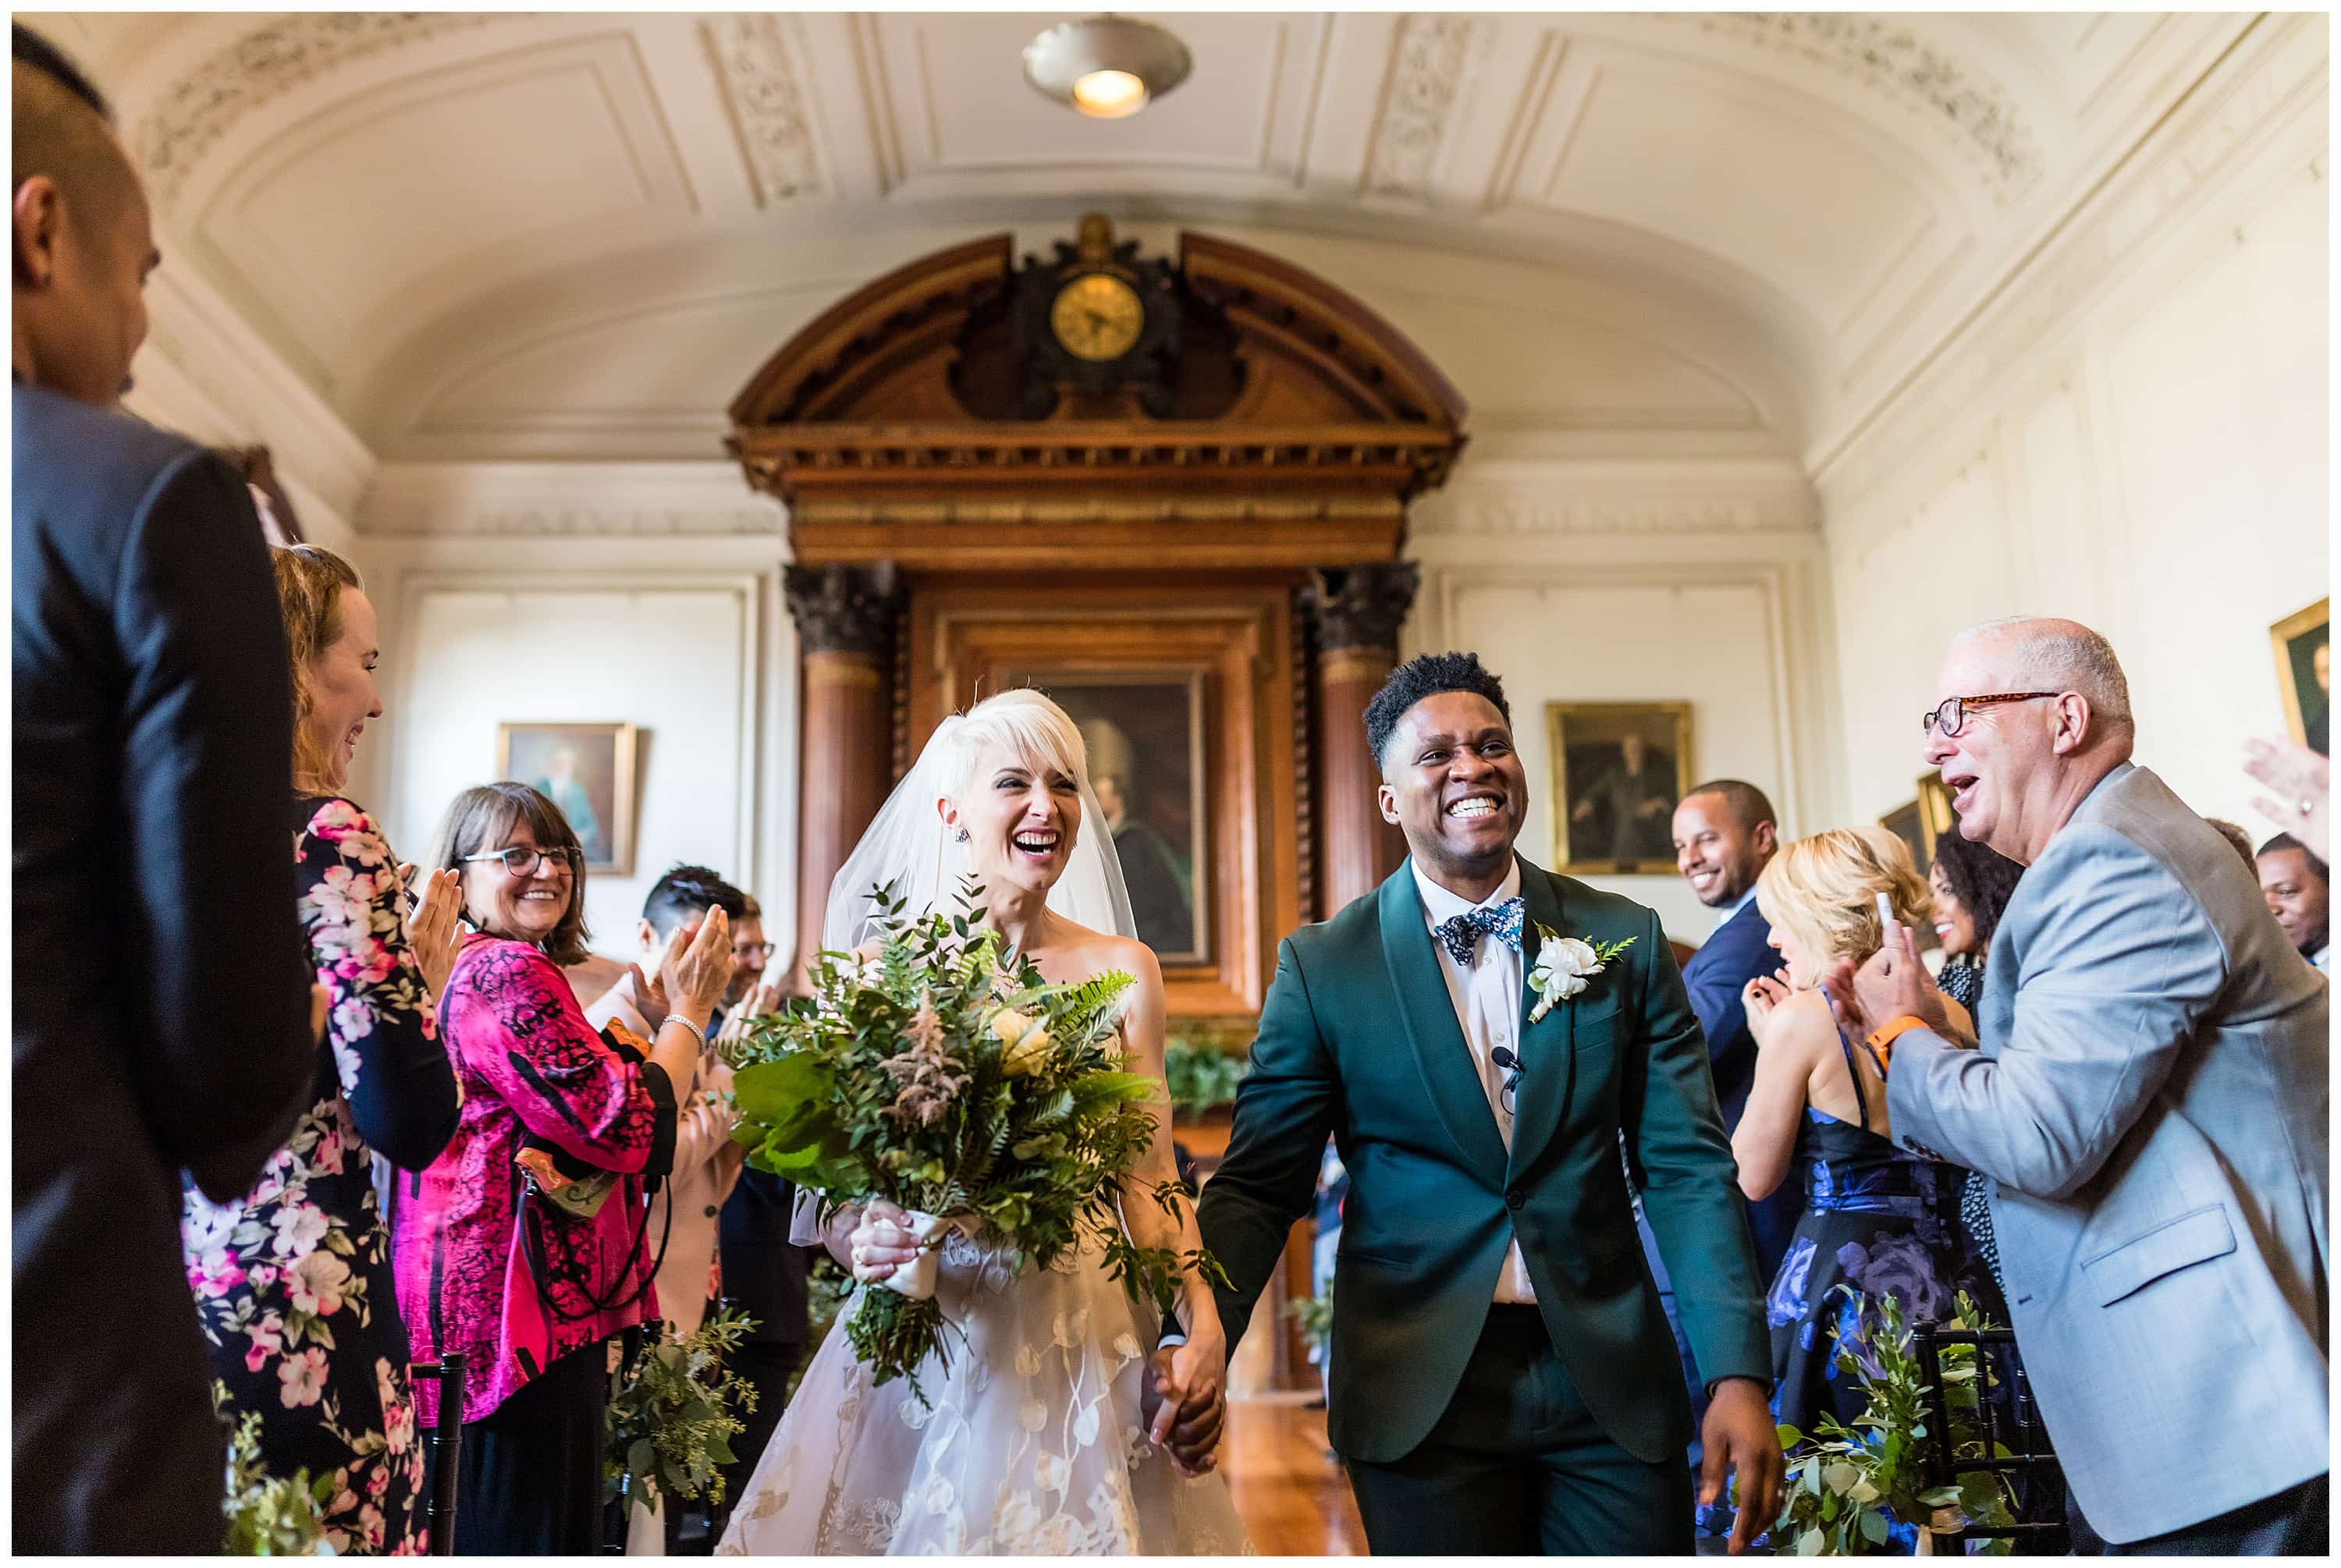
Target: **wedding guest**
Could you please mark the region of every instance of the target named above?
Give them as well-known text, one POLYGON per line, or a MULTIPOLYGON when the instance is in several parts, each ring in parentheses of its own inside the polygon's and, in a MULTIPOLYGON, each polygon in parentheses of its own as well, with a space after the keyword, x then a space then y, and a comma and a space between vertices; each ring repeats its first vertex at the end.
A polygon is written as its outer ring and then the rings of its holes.
POLYGON ((216 455, 116 410, 147 323, 140 289, 157 261, 147 203, 102 95, 56 49, 20 25, 12 26, 13 918, 17 965, 13 999, 13 1545, 21 1553, 189 1553, 218 1551, 224 1436, 212 1412, 205 1353, 177 1243, 181 1171, 222 1202, 246 1192, 312 1099, 317 1043, 286 855, 286 761, 292 737, 285 647, 258 521, 240 479, 216 455))
POLYGON ((2258 865, 2254 842, 2247 831, 2238 824, 2223 819, 2207 819, 2207 823, 2236 850, 2246 865, 2250 867, 2256 878, 2258 875, 2258 865))
POLYGON ((2073 621, 2024 619, 1972 628, 1951 643, 1926 721, 1926 758, 1953 791, 1961 832, 2027 868, 1995 932, 1977 1053, 1946 1037, 1945 1004, 1904 928, 1860 968, 1841 963, 1827 981, 1839 1010, 1891 1047, 1887 1097, 1896 1138, 1992 1178, 1994 1226, 2032 1387, 2070 1488, 2075 1540, 2129 1554, 2324 1553, 2328 1531, 2328 987, 2293 951, 2226 844, 2152 772, 2131 762, 2135 733, 2125 676, 2106 640, 2073 621))
POLYGON ((230 1418, 261 1414, 259 1450, 271 1475, 334 1479, 321 1513, 325 1539, 337 1554, 420 1553, 427 1548, 423 1449, 415 1430, 408 1373, 409 1345, 393 1288, 388 1232, 379 1216, 370 1156, 418 1170, 436 1157, 454 1131, 456 1082, 436 1029, 433 997, 443 988, 457 944, 458 878, 441 871, 426 883, 410 941, 399 864, 371 818, 342 793, 360 733, 383 712, 372 673, 379 655, 374 610, 353 568, 328 551, 304 546, 271 552, 293 675, 292 816, 300 913, 312 968, 333 998, 326 1039, 316 1047, 314 1100, 247 1195, 219 1205, 189 1186, 181 1226, 188 1277, 230 1418))
POLYGON ((2290 835, 2278 834, 2259 847, 2256 856, 2256 869, 2264 899, 2295 948, 2320 972, 2330 972, 2328 865, 2290 835))
MULTIPOLYGON (((809 1336, 808 1249, 792 1245, 788 1232, 797 1188, 787 1179, 743 1166, 721 1213, 719 1243, 725 1302, 755 1320, 755 1326, 732 1353, 728 1366, 757 1390, 756 1408, 741 1415, 744 1428, 731 1440, 736 1463, 724 1468, 727 1495, 717 1510, 710 1534, 719 1540, 782 1414, 789 1382, 804 1358, 809 1336)), ((783 1002, 775 987, 763 982, 775 947, 765 938, 762 908, 752 895, 744 895, 745 914, 733 931, 735 974, 717 1035, 735 1038, 760 1018, 781 1010, 783 1002)))
MULTIPOLYGON (((1938 980, 1942 989, 1973 1017, 1980 1002, 1991 938, 2024 869, 1985 845, 1970 842, 1953 830, 1938 837, 1928 878, 1934 899, 1934 928, 1946 958, 1938 980)), ((1968 1172, 1962 1182, 1960 1214, 1977 1252, 1997 1284, 2005 1288, 1988 1212, 1988 1184, 1978 1173, 1968 1172)))
MULTIPOLYGON (((697 1061, 698 1089, 679 1106, 671 1175, 650 1201, 649 1235, 665 1239, 655 1274, 661 1315, 678 1340, 697 1333, 716 1289, 719 1216, 742 1166, 745 1150, 730 1140, 737 1117, 728 1102, 732 1071, 715 1056, 712 1029, 710 1045, 697 1061)), ((626 976, 584 1009, 586 1021, 599 1030, 614 1019, 647 1039, 669 1009, 641 966, 657 969, 662 953, 679 937, 689 942, 711 910, 720 909, 732 921, 745 920, 744 895, 707 868, 678 863, 658 878, 648 894, 636 929, 636 957, 626 976)))
MULTIPOLYGON (((1755 1085, 1732 1145, 1743 1189, 1752 1199, 1768 1196, 1786 1176, 1793 1153, 1809 1165, 1803 1215, 1768 1295, 1778 1420, 1808 1433, 1824 1411, 1850 1426, 1863 1412, 1867 1398, 1837 1363, 1839 1345, 1858 1347, 1878 1324, 1876 1301, 1891 1295, 1909 1324, 1950 1316, 1956 1291, 1967 1290, 1996 1323, 2007 1321, 1995 1287, 1957 1220, 1961 1172, 1899 1151, 1889 1139, 1880 1080, 1869 1057, 1843 1036, 1817 983, 1832 962, 1867 958, 1884 939, 1876 900, 1882 893, 1898 921, 1912 925, 1932 915, 1931 898, 1902 840, 1884 827, 1829 830, 1786 846, 1758 878, 1757 895, 1788 979, 1751 978, 1743 997, 1758 1047, 1755 1085)), ((1945 1002, 1953 1028, 1972 1028, 1962 1007, 1945 1002)))
MULTIPOLYGON (((1683 966, 1682 977, 1705 1040, 1726 1135, 1737 1128, 1753 1080, 1757 1050, 1740 997, 1749 979, 1776 973, 1779 961, 1766 942, 1767 924, 1755 904, 1755 880, 1778 848, 1776 813, 1763 791, 1739 779, 1718 779, 1698 786, 1676 804, 1671 832, 1679 869, 1702 904, 1718 911, 1716 929, 1683 966)), ((1801 1178, 1747 1206, 1760 1278, 1768 1284, 1777 1271, 1804 1206, 1801 1178)), ((1681 1360, 1695 1421, 1689 1459, 1695 1472, 1703 1459, 1698 1430, 1706 1407, 1706 1386, 1679 1320, 1673 1285, 1647 1219, 1637 1214, 1641 1244, 1681 1360)), ((1727 1529, 1712 1513, 1699 1522, 1699 1533, 1712 1538, 1727 1529)))
MULTIPOLYGON (((644 1181, 671 1169, 678 1101, 692 1095, 710 1010, 731 976, 728 918, 711 913, 690 945, 668 943, 658 986, 673 1009, 639 1046, 606 1039, 587 1023, 559 968, 586 950, 581 849, 564 818, 534 789, 509 781, 468 789, 449 807, 431 863, 461 873, 465 917, 476 929, 459 948, 440 1015, 464 1099, 453 1142, 427 1170, 403 1180, 393 1222, 398 1299, 419 1357, 454 1348, 467 1354, 455 1548, 458 1554, 590 1554, 600 1550, 608 1340, 657 1313, 644 1181)), ((437 1425, 437 1385, 416 1387, 421 1424, 437 1425)))

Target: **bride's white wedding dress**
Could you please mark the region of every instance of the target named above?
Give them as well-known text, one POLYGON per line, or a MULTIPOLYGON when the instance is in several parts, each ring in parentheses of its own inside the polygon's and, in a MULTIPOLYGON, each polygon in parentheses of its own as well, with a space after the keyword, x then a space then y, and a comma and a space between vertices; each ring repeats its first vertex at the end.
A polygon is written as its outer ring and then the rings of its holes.
POLYGON ((807 1371, 734 1513, 717 1554, 1248 1554, 1253 1551, 1220 1473, 1188 1479, 1144 1435, 1140 1411, 1146 1348, 1153 1343, 1155 1309, 1133 1304, 1094 1252, 1013 1275, 1004 1255, 953 1231, 942 1245, 938 1298, 964 1339, 947 1330, 951 1360, 946 1372, 931 1357, 919 1373, 931 1409, 899 1378, 879 1387, 853 1354, 844 1326, 869 1286, 857 1287, 807 1371))

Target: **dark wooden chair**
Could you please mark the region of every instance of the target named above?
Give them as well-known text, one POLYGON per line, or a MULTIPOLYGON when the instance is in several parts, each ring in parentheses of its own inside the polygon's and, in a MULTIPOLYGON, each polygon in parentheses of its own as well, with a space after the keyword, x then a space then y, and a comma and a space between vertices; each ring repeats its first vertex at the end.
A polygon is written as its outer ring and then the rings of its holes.
POLYGON ((463 1432, 465 1357, 462 1351, 448 1351, 437 1360, 413 1363, 409 1369, 413 1378, 431 1378, 439 1382, 438 1422, 433 1439, 428 1508, 432 1555, 455 1555, 454 1537, 463 1432))
POLYGON ((2069 1550, 2063 1476, 2018 1357, 2012 1330, 1945 1330, 1922 1322, 1913 1329, 1913 1349, 1919 1361, 1928 1429, 1938 1440, 1928 1445, 1928 1478, 1934 1486, 1957 1485, 1958 1474, 1987 1471, 2007 1480, 2017 1498, 2016 1523, 1996 1526, 1971 1524, 1960 1531, 1935 1533, 1937 1550, 1960 1553, 1967 1542, 2009 1537, 2029 1553, 2063 1554, 2069 1550), (1987 1458, 1953 1464, 1941 1351, 1952 1345, 1973 1345, 1981 1383, 1975 1420, 1980 1424, 1987 1458), (2002 1445, 2011 1451, 2004 1457, 1996 1453, 2002 1445))

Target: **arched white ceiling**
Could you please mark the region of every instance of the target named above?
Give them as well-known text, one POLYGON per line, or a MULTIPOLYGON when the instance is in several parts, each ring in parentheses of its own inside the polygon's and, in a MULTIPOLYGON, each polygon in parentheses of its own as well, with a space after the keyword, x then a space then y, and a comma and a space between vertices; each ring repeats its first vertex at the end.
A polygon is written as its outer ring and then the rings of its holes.
POLYGON ((1021 81, 1018 51, 1058 14, 395 15, 58 15, 44 19, 112 90, 154 191, 171 264, 189 268, 382 459, 714 456, 728 397, 772 349, 842 293, 925 251, 1006 227, 1038 250, 1093 207, 1166 252, 1182 225, 1224 233, 1320 271, 1410 333, 1465 392, 1482 432, 1667 432, 1713 450, 1820 456, 1933 351, 2191 84, 2250 18, 2143 15, 1161 15, 1195 53, 1190 83, 1131 121, 1088 122, 1042 99, 1021 81))

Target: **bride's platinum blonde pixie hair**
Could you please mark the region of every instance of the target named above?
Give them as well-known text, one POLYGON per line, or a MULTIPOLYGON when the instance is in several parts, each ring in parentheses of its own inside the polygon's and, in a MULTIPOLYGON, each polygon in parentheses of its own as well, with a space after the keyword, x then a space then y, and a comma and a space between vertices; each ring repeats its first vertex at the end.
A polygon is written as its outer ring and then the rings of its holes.
POLYGON ((950 721, 951 762, 944 771, 951 797, 961 803, 975 784, 974 771, 987 747, 996 744, 1021 764, 1037 771, 1055 771, 1072 780, 1080 790, 1089 790, 1086 749, 1080 729, 1063 710, 1040 690, 1021 687, 994 694, 950 721))

